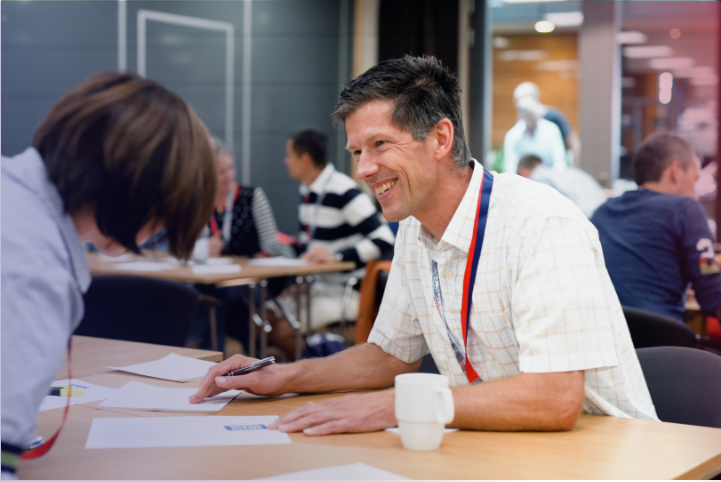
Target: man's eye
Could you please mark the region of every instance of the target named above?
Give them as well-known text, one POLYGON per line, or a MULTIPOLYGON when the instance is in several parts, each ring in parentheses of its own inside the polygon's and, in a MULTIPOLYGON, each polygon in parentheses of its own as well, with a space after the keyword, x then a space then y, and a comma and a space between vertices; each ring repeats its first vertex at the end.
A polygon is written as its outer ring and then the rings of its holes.
POLYGON ((380 147, 385 144, 386 144, 386 141, 377 141, 376 143, 376 147, 380 147))

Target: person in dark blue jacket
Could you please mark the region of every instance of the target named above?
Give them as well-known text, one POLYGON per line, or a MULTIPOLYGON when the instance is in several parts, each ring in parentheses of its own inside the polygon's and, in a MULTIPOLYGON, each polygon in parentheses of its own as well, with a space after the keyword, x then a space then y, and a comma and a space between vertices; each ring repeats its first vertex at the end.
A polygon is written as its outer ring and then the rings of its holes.
POLYGON ((712 316, 721 316, 721 275, 715 252, 715 241, 708 224, 705 212, 698 200, 694 187, 699 175, 699 160, 690 144, 684 139, 668 134, 652 136, 641 145, 634 160, 636 181, 640 188, 610 200, 597 209, 591 220, 598 230, 607 268, 622 305, 649 310, 681 321, 685 308, 685 294, 690 284, 703 311, 712 316))

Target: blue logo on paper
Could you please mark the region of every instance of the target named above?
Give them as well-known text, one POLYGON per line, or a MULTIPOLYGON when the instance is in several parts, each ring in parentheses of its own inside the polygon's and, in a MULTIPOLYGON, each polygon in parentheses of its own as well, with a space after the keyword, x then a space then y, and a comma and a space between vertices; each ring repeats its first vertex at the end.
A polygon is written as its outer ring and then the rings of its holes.
POLYGON ((255 424, 253 425, 232 425, 224 426, 225 429, 229 431, 236 431, 257 430, 262 430, 267 429, 267 426, 262 424, 255 424))

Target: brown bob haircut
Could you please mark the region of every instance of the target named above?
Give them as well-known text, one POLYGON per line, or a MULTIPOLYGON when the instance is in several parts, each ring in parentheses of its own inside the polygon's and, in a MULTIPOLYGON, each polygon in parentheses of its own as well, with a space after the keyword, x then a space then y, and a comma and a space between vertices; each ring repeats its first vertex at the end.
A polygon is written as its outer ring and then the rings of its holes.
POLYGON ((135 253, 141 253, 136 241, 137 233, 149 222, 164 227, 170 253, 182 259, 189 259, 196 240, 212 213, 217 181, 215 158, 206 127, 186 102, 157 83, 129 73, 103 73, 92 77, 74 88, 55 105, 36 131, 33 144, 45 163, 50 181, 55 185, 64 203, 64 210, 72 215, 86 209, 93 209, 100 232, 135 253))

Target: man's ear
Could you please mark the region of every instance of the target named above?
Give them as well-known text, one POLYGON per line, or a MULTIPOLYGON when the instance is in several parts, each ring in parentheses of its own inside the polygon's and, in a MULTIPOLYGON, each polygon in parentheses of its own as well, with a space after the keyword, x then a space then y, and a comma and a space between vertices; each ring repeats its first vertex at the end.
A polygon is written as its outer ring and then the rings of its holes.
POLYGON ((436 160, 439 160, 445 157, 452 152, 454 136, 454 127, 451 121, 447 118, 443 118, 434 126, 429 135, 434 137, 435 143, 433 148, 436 160))
POLYGON ((315 164, 310 154, 306 152, 300 156, 300 157, 305 165, 308 166, 315 164))
POLYGON ((675 184, 679 181, 681 175, 683 170, 683 166, 680 161, 674 160, 669 166, 669 171, 670 181, 675 184))

